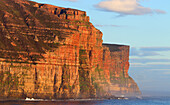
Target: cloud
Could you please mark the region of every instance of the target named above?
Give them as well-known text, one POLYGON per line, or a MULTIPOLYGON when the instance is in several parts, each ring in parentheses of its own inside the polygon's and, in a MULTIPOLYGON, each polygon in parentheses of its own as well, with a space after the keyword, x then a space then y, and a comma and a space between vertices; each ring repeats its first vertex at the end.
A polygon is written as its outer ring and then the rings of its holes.
POLYGON ((170 51, 170 47, 144 47, 138 48, 132 47, 130 51, 130 61, 131 67, 144 67, 142 68, 150 66, 156 67, 159 66, 163 67, 163 66, 165 67, 170 66, 170 58, 167 57, 166 59, 165 57, 168 56, 167 53, 168 55, 170 51), (163 59, 157 58, 157 56, 164 56, 164 57, 163 59), (161 53, 164 52, 164 51, 166 52, 165 55, 162 55, 165 53, 161 53))
MULTIPOLYGON (((131 58, 130 61, 132 62, 139 63, 143 63, 154 62, 170 62, 170 59, 158 59, 144 58, 131 58)), ((170 63, 169 63, 169 64, 170 64, 170 63)))
POLYGON ((153 71, 161 71, 159 70, 164 71, 170 71, 170 69, 150 69, 153 71))
POLYGON ((94 26, 99 27, 120 27, 122 26, 116 25, 105 25, 97 24, 94 26))
POLYGON ((170 65, 170 59, 157 59, 143 58, 132 58, 131 57, 130 62, 137 64, 148 64, 152 65, 157 64, 163 64, 170 65))
POLYGON ((136 56, 140 57, 149 56, 155 56, 160 55, 160 54, 156 52, 150 51, 141 50, 139 47, 139 49, 132 47, 134 48, 131 48, 130 52, 130 56, 136 56))
POLYGON ((166 14, 166 12, 162 10, 156 9, 154 11, 159 14, 166 14))
POLYGON ((170 59, 157 59, 143 58, 130 58, 130 62, 129 60, 130 64, 130 67, 137 68, 141 68, 146 69, 150 68, 148 69, 154 71, 159 70, 170 70, 170 59))
POLYGON ((130 51, 130 56, 135 56, 142 57, 149 56, 153 56, 162 55, 158 52, 166 51, 170 51, 170 47, 144 47, 138 48, 132 47, 130 51))
POLYGON ((144 67, 145 65, 146 64, 138 63, 130 63, 130 67, 144 67))
POLYGON ((96 5, 94 6, 97 8, 101 10, 113 12, 119 13, 121 16, 126 15, 140 15, 151 14, 155 13, 160 14, 165 14, 166 12, 162 10, 157 9, 153 9, 146 7, 143 6, 138 2, 142 0, 106 0, 104 1, 103 1, 99 3, 96 5))
MULTIPOLYGON (((170 51, 170 47, 145 47, 137 48, 133 47, 132 49, 131 47, 131 52, 130 63, 130 67, 129 74, 133 77, 138 81, 139 81, 141 87, 145 88, 143 89, 148 89, 152 90, 157 88, 159 90, 164 89, 164 87, 169 87, 170 85, 168 81, 170 78, 170 60, 169 55, 170 51), (159 56, 155 56, 157 55, 161 55, 164 54, 163 58, 159 56), (158 84, 161 84, 160 87, 158 87, 158 84), (149 57, 147 56, 150 55, 149 57)), ((165 89, 168 90, 168 88, 165 89)))
POLYGON ((63 0, 65 1, 76 2, 79 0, 63 0))
POLYGON ((141 47, 140 50, 143 51, 152 51, 150 52, 159 51, 170 51, 170 47, 141 47))
POLYGON ((132 61, 131 60, 130 67, 137 70, 142 70, 142 69, 146 70, 157 71, 162 71, 160 70, 164 71, 162 70, 166 71, 170 70, 170 62, 162 62, 164 61, 160 62, 154 62, 154 60, 150 62, 145 63, 133 62, 136 60, 132 61))

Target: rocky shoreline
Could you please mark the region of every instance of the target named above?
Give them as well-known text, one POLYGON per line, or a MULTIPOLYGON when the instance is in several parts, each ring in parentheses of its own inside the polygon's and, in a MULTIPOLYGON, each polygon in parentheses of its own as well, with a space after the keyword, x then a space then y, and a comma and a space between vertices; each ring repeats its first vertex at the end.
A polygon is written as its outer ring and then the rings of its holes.
POLYGON ((53 102, 58 101, 96 101, 105 100, 120 99, 128 99, 128 97, 123 97, 119 96, 121 97, 110 96, 108 97, 102 97, 88 98, 82 98, 68 99, 36 99, 32 98, 20 99, 11 99, 13 98, 9 99, 8 98, 4 99, 0 99, 0 102, 32 102, 47 101, 55 101, 53 102))
MULTIPOLYGON (((64 100, 60 99, 49 99, 51 100, 47 99, 38 99, 32 100, 18 99, 10 99, 0 100, 0 102, 37 102, 41 101, 41 102, 45 101, 43 102, 52 101, 52 102, 59 101, 95 101, 108 100, 115 99, 119 99, 121 98, 117 97, 115 98, 99 98, 85 99, 62 99, 64 100)), ((121 99, 125 99, 126 98, 122 98, 121 99)))

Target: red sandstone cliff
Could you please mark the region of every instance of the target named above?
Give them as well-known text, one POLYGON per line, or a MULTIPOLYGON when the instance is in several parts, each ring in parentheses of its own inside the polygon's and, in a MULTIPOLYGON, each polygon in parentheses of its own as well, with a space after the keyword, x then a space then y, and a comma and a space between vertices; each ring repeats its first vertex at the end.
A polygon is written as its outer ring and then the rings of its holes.
MULTIPOLYGON (((0 3, 0 94, 0 98, 23 98, 27 97, 42 98, 87 98, 108 95, 110 91, 114 92, 114 87, 122 88, 125 87, 125 90, 134 92, 134 90, 123 86, 115 85, 113 81, 119 79, 121 76, 126 78, 129 77, 127 72, 129 65, 128 61, 129 57, 127 48, 125 52, 114 52, 107 46, 102 47, 102 32, 97 29, 89 22, 89 18, 84 11, 54 6, 45 4, 41 4, 25 0, 1 0, 0 3), (122 62, 122 64, 118 63, 122 62)), ((133 84, 135 91, 139 91, 136 84, 132 79, 127 79, 126 85, 132 86, 133 84)), ((120 50, 125 49, 123 47, 119 49, 120 50)))
POLYGON ((108 44, 103 44, 103 69, 106 74, 106 76, 105 76, 109 81, 111 84, 110 88, 110 92, 116 95, 121 95, 134 96, 139 95, 141 94, 137 85, 132 78, 128 75, 129 65, 129 46, 124 45, 108 44))

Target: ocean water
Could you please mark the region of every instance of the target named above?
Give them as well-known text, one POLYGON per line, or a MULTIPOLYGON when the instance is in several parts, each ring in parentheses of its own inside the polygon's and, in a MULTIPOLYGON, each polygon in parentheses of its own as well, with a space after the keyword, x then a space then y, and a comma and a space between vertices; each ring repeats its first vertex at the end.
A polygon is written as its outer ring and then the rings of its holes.
POLYGON ((29 101, 25 102, 22 101, 18 102, 20 101, 13 102, 15 101, 11 102, 13 101, 3 102, 1 100, 0 105, 170 105, 170 97, 144 97, 146 98, 138 99, 125 99, 127 100, 123 99, 119 100, 118 99, 106 100, 84 100, 68 101, 39 101, 33 102, 29 101))

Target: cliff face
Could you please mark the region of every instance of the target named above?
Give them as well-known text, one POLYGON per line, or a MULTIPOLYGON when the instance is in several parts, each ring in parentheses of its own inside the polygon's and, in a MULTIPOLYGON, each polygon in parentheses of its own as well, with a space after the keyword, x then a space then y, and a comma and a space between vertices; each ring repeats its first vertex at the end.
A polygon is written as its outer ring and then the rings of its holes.
POLYGON ((109 81, 111 83, 110 90, 109 90, 112 94, 120 96, 119 95, 133 96, 140 95, 140 93, 139 89, 137 85, 132 78, 128 75, 129 65, 129 46, 122 45, 108 44, 103 44, 103 69, 105 73, 107 73, 106 77, 109 81))
MULTIPOLYGON (((113 83, 122 77, 128 78, 128 69, 129 65, 128 60, 128 49, 124 52, 119 52, 113 51, 106 45, 102 46, 102 32, 98 30, 89 22, 89 18, 86 14, 86 12, 73 9, 59 7, 45 4, 41 4, 25 0, 1 0, 0 3, 0 94, 0 98, 23 98, 27 97, 42 98, 86 98, 109 95, 110 87, 111 86, 114 93, 116 87, 121 88, 126 88, 125 90, 134 92, 135 89, 139 91, 135 83, 130 77, 124 85, 134 86, 134 89, 123 86, 119 86, 119 82, 113 83)), ((125 49, 122 46, 119 50, 125 49)))

